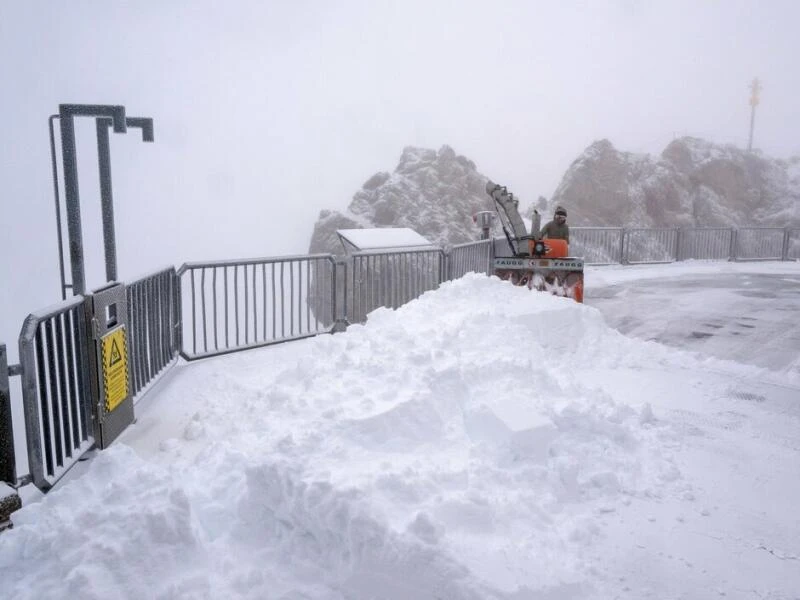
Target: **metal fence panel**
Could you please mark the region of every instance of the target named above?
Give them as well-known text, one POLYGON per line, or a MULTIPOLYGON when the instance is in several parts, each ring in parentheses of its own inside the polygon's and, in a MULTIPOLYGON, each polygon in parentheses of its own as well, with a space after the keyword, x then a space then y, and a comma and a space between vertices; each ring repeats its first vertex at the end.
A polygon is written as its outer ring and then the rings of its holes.
POLYGON ((622 262, 623 228, 606 228, 570 227, 570 255, 578 257, 583 257, 586 264, 600 265, 605 264, 617 264, 622 262))
POLYGON ((788 229, 786 233, 786 238, 784 254, 784 258, 787 260, 800 260, 800 229, 788 229))
POLYGON ((659 263, 666 263, 676 261, 678 234, 678 230, 671 228, 639 228, 625 230, 624 247, 624 262, 632 264, 659 263))
POLYGON ((91 388, 89 369, 90 338, 87 331, 84 296, 76 296, 51 308, 29 315, 24 324, 19 340, 22 371, 22 384, 29 462, 33 482, 39 489, 47 490, 59 480, 95 442, 92 423, 91 388))
POLYGON ((492 258, 494 243, 492 239, 486 239, 473 242, 453 246, 447 256, 447 279, 451 280, 459 278, 469 272, 483 273, 490 276, 492 272, 492 258))
POLYGON ((420 296, 426 291, 437 288, 442 281, 445 260, 443 249, 433 250, 413 250, 394 252, 360 252, 352 255, 348 267, 348 289, 347 318, 350 323, 362 323, 366 321, 367 314, 379 307, 396 308, 407 302, 420 296))
POLYGON ((130 369, 131 394, 136 402, 163 371, 177 360, 179 353, 180 306, 177 300, 177 290, 180 282, 174 268, 170 267, 141 278, 126 286, 130 369))
POLYGON ((330 254, 184 264, 180 270, 183 323, 181 329, 181 354, 187 361, 311 336, 331 331, 333 324, 330 317, 336 313, 334 261, 330 254))
POLYGON ((784 255, 784 238, 785 230, 781 228, 772 228, 752 227, 738 229, 736 233, 736 241, 734 259, 739 260, 782 260, 784 255))
POLYGON ((696 259, 701 260, 728 260, 731 256, 732 241, 734 237, 733 229, 727 228, 692 228, 679 230, 678 260, 696 259))

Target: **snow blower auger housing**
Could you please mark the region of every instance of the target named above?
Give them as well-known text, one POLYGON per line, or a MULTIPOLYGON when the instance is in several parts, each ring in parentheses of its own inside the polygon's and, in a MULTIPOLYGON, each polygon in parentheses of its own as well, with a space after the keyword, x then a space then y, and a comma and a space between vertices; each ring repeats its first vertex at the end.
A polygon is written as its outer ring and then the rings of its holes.
POLYGON ((486 191, 492 198, 511 252, 506 256, 496 255, 493 266, 494 274, 504 280, 510 281, 515 285, 572 298, 578 302, 583 302, 584 262, 583 258, 570 257, 567 241, 558 239, 540 239, 539 234, 541 222, 539 213, 535 209, 529 234, 518 210, 518 200, 503 186, 487 181, 486 191))

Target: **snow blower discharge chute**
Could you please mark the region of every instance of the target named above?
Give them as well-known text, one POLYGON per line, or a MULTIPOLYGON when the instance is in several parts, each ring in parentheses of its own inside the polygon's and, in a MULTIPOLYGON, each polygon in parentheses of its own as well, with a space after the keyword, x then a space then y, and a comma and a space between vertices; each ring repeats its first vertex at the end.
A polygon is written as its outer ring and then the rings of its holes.
POLYGON ((492 198, 510 249, 510 254, 506 256, 496 255, 493 266, 495 276, 519 286, 526 286, 530 289, 549 292, 555 295, 569 297, 579 302, 583 302, 584 262, 583 258, 570 257, 567 241, 559 239, 542 239, 539 235, 541 221, 539 213, 535 209, 532 219, 531 233, 528 232, 518 210, 518 200, 504 187, 489 181, 486 186, 486 191, 492 198))

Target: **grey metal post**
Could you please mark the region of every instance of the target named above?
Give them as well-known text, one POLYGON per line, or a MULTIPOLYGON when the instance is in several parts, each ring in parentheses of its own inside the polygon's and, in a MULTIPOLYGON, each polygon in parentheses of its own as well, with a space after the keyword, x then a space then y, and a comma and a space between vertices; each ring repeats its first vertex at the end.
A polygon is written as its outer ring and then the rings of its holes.
POLYGON ((107 116, 112 118, 115 132, 122 133, 126 132, 125 111, 124 106, 60 104, 59 113, 61 128, 62 156, 64 171, 64 180, 68 226, 73 295, 82 295, 86 292, 78 178, 74 122, 75 116, 107 116))
POLYGON ((621 231, 620 244, 620 264, 627 264, 627 260, 625 254, 625 247, 626 229, 622 227, 621 231))
POLYGON ((58 174, 56 157, 55 138, 53 124, 54 120, 59 118, 59 115, 51 115, 48 120, 51 151, 51 159, 53 176, 55 204, 57 227, 57 234, 59 261, 59 266, 61 285, 61 290, 62 300, 66 300, 66 289, 72 285, 66 285, 64 264, 60 201, 58 183, 58 174))
POLYGON ((683 232, 682 228, 676 228, 675 249, 674 255, 676 261, 680 261, 681 259, 683 232))
POLYGON ((784 261, 788 260, 789 248, 790 237, 791 229, 787 227, 788 228, 784 228, 784 234, 782 248, 781 260, 784 261))
POLYGON ((731 228, 731 232, 729 252, 729 261, 737 261, 737 231, 735 228, 731 228))
MULTIPOLYGON (((104 243, 106 274, 106 282, 117 281, 117 273, 116 244, 115 236, 110 158, 109 137, 108 129, 112 124, 112 119, 105 117, 98 117, 96 123, 98 158, 104 243)), ((142 129, 143 141, 150 142, 154 141, 153 130, 153 120, 149 118, 125 118, 126 127, 138 127, 142 129)))
POLYGON ((10 397, 7 356, 6 346, 0 343, 0 480, 16 486, 16 463, 10 397))

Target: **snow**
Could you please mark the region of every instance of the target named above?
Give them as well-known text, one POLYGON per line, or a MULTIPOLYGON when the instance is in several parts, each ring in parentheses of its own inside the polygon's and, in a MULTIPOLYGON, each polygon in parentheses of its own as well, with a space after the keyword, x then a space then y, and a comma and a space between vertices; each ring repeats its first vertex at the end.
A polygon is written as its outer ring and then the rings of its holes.
POLYGON ((404 228, 377 228, 355 229, 341 229, 336 232, 359 250, 383 248, 428 247, 432 245, 430 241, 412 229, 404 228))
MULTIPOLYGON (((109 449, 80 465, 63 485, 14 514, 15 529, 0 535, 0 596, 12 598, 137 598, 425 599, 796 598, 800 585, 800 478, 800 384, 791 374, 622 335, 587 298, 587 305, 518 288, 496 279, 470 274, 395 310, 380 309, 346 332, 177 367, 137 405, 138 421, 109 449)), ((714 274, 768 273, 789 283, 800 281, 800 263, 739 264, 694 262, 675 265, 587 268, 587 290, 593 293, 638 281, 714 274)), ((784 318, 796 320, 798 305, 784 318)), ((663 311, 651 319, 668 320, 663 311)))

